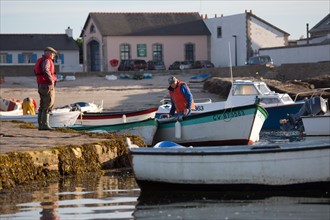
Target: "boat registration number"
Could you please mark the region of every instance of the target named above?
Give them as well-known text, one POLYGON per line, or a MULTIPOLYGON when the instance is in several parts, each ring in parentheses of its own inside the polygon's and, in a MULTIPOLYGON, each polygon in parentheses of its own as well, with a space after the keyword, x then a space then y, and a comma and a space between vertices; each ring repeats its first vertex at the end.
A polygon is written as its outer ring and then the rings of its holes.
POLYGON ((226 112, 222 114, 218 114, 213 116, 213 120, 215 121, 220 120, 233 118, 238 117, 244 116, 245 115, 244 111, 232 111, 230 112, 226 112))

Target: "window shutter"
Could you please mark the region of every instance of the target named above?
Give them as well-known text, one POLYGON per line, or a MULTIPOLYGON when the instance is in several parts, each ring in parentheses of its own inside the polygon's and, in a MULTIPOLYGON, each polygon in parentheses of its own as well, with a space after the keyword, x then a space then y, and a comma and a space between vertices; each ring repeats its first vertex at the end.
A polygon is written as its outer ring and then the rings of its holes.
POLYGON ((7 54, 7 63, 12 63, 12 54, 7 54))
POLYGON ((37 54, 32 54, 32 63, 36 63, 37 59, 37 54))
POLYGON ((18 63, 23 63, 23 55, 22 54, 18 54, 18 63))
POLYGON ((61 64, 64 64, 64 54, 60 54, 61 64))

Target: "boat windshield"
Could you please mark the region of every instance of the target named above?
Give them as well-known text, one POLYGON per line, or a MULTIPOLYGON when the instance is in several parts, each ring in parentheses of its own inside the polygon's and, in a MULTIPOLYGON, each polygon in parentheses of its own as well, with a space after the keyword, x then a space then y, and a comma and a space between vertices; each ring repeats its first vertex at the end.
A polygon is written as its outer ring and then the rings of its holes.
POLYGON ((254 86, 255 85, 237 85, 235 88, 233 95, 257 95, 259 94, 257 90, 254 86))
POLYGON ((267 94, 271 93, 271 91, 267 85, 265 84, 260 84, 257 86, 261 93, 262 94, 267 94))

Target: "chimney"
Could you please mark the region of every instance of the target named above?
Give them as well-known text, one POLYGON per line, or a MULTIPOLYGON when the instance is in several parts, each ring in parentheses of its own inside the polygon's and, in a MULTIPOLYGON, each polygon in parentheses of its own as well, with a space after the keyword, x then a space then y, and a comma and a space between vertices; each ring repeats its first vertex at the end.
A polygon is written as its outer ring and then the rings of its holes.
POLYGON ((208 19, 207 13, 205 16, 205 19, 208 19))
POLYGON ((69 26, 65 31, 66 35, 69 37, 73 37, 73 31, 72 28, 71 30, 69 26))

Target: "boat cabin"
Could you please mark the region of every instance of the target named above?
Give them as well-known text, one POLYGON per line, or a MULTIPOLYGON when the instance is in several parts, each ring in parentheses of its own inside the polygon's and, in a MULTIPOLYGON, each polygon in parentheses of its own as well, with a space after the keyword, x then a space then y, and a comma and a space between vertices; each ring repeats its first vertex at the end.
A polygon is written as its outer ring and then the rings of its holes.
POLYGON ((268 105, 266 106, 272 105, 277 106, 275 105, 290 104, 294 102, 291 97, 287 94, 283 94, 277 93, 271 90, 270 89, 265 82, 255 82, 248 80, 235 80, 232 87, 228 97, 227 102, 231 103, 231 105, 235 106, 246 103, 246 104, 255 102, 257 96, 258 97, 261 105, 268 105))

